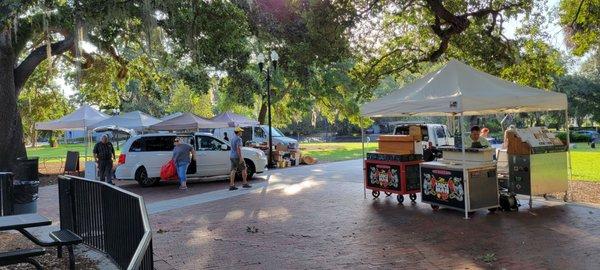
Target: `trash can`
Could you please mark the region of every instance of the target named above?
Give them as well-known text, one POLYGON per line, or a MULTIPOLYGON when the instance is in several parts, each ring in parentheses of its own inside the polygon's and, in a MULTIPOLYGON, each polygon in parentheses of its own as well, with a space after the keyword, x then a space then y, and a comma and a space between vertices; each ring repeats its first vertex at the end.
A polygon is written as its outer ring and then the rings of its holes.
POLYGON ((13 185, 13 191, 14 207, 13 205, 14 214, 19 214, 36 213, 37 211, 38 190, 39 186, 38 167, 38 157, 26 158, 17 158, 17 164, 14 176, 13 185))

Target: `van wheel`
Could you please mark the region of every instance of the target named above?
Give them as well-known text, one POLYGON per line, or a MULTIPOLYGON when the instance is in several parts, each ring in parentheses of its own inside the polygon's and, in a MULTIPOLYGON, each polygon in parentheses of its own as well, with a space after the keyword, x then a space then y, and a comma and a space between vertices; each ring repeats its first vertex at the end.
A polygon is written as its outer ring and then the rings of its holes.
POLYGON ((136 170, 135 177, 135 179, 141 187, 149 187, 158 184, 159 180, 158 178, 152 178, 148 177, 147 170, 143 167, 141 167, 136 170))
MULTIPOLYGON (((254 175, 256 171, 254 163, 250 160, 248 159, 244 159, 245 163, 246 163, 247 173, 247 179, 248 181, 252 180, 254 175)), ((236 181, 242 181, 243 179, 241 173, 241 172, 236 174, 236 181)))

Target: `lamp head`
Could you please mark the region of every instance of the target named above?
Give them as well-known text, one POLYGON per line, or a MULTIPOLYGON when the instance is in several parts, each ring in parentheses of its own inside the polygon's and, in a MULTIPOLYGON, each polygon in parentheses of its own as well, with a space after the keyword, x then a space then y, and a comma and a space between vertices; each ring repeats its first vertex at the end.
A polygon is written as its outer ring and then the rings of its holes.
POLYGON ((276 51, 272 50, 270 54, 270 56, 274 70, 277 68, 277 63, 279 59, 279 56, 276 51))
POLYGON ((265 59, 265 55, 263 53, 259 53, 257 57, 258 64, 259 66, 259 70, 262 71, 264 66, 265 59))

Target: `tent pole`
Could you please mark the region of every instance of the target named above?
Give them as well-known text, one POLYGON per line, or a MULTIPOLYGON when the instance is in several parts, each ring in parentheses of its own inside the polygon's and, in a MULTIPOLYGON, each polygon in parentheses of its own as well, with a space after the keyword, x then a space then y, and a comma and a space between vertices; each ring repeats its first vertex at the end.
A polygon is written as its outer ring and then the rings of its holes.
MULTIPOLYGON (((571 180, 572 174, 572 167, 570 155, 570 135, 569 124, 568 109, 565 109, 565 122, 566 132, 567 148, 567 152, 568 172, 568 182, 572 181, 571 180)), ((568 191, 568 187, 565 193, 565 198, 567 197, 568 191)))
POLYGON ((459 121, 459 131, 461 138, 462 161, 463 179, 465 190, 464 195, 465 193, 465 197, 464 204, 465 202, 464 211, 465 216, 464 219, 469 219, 468 213, 469 211, 468 207, 469 203, 469 187, 468 174, 466 169, 465 168, 466 157, 465 144, 465 139, 463 135, 464 134, 463 129, 463 127, 464 119, 462 111, 460 114, 459 121))
MULTIPOLYGON (((366 178, 365 174, 366 172, 365 163, 365 152, 364 133, 364 129, 361 121, 360 123, 361 131, 361 135, 362 153, 362 157, 361 162, 362 160, 363 173, 363 177, 365 180, 366 182, 366 178)), ((366 198, 366 183, 367 182, 363 183, 363 196, 365 200, 366 198)))

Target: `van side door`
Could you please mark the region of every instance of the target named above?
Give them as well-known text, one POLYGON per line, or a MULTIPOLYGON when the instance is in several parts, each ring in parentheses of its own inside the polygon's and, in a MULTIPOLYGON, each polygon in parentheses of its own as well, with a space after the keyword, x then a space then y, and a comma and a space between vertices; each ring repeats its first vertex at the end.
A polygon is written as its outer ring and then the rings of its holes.
POLYGON ((211 136, 201 135, 196 136, 197 166, 197 176, 209 176, 224 175, 229 173, 230 165, 229 152, 230 146, 227 144, 211 136), (227 147, 223 149, 223 144, 227 147))
POLYGON ((175 136, 150 136, 146 137, 143 137, 143 141, 144 145, 143 150, 142 160, 140 160, 146 167, 147 172, 149 177, 159 177, 161 167, 169 161, 172 157, 173 153, 175 136))

